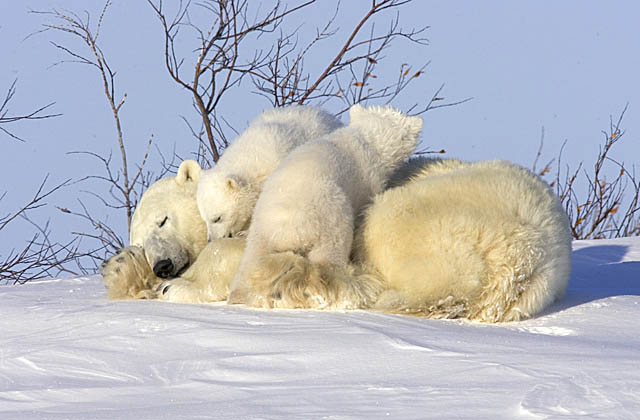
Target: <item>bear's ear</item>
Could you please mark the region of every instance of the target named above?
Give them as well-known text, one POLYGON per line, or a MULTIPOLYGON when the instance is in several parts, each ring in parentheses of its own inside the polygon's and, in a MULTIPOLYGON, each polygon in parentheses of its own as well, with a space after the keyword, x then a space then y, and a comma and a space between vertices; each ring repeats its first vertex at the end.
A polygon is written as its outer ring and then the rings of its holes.
POLYGON ((187 182, 193 182, 197 183, 200 177, 201 169, 200 165, 194 160, 185 160, 180 164, 176 177, 176 183, 183 184, 187 182))
POLYGON ((228 188, 232 190, 237 190, 244 187, 246 183, 243 178, 237 175, 227 175, 225 182, 225 183, 227 187, 228 188))

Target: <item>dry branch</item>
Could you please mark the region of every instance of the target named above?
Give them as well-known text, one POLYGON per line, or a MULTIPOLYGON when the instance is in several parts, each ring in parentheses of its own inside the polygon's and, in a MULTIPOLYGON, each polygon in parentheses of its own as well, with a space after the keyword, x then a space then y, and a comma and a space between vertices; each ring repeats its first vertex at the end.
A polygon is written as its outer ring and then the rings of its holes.
MULTIPOLYGON (((36 231, 23 247, 13 248, 4 256, 0 255, 0 281, 11 281, 15 283, 22 283, 32 280, 60 275, 62 273, 79 274, 70 268, 81 254, 79 250, 80 239, 75 238, 65 243, 53 242, 50 238, 50 231, 48 222, 43 226, 32 221, 29 216, 31 212, 46 205, 44 200, 60 189, 69 185, 70 179, 52 188, 46 189, 47 175, 29 202, 17 210, 0 217, 0 233, 19 218, 23 219, 35 227, 36 231)), ((3 193, 0 197, 0 202, 7 195, 3 193)))
POLYGON ((13 139, 24 142, 25 140, 20 137, 6 127, 7 124, 28 120, 41 120, 59 116, 63 114, 48 114, 43 112, 55 104, 56 103, 50 103, 26 114, 12 115, 10 114, 9 105, 16 92, 17 78, 11 84, 5 96, 0 104, 0 130, 13 139))
MULTIPOLYGON (((110 188, 109 192, 113 202, 109 203, 100 197, 107 206, 116 209, 123 209, 126 215, 128 229, 130 229, 133 212, 142 193, 149 183, 149 177, 144 171, 153 139, 152 135, 148 140, 145 151, 140 163, 132 174, 129 166, 127 149, 123 134, 120 117, 120 112, 127 98, 127 93, 117 94, 115 80, 116 72, 111 68, 105 55, 99 44, 99 36, 106 13, 111 4, 111 0, 107 0, 94 26, 91 25, 90 13, 85 11, 83 17, 73 12, 62 12, 55 10, 44 12, 40 11, 32 13, 41 14, 51 18, 53 23, 43 24, 44 28, 41 32, 51 31, 62 32, 82 41, 87 50, 87 55, 75 51, 61 44, 52 42, 53 45, 72 58, 55 64, 70 62, 88 65, 98 70, 104 93, 110 107, 116 131, 116 139, 120 154, 119 166, 117 170, 112 169, 111 156, 105 158, 95 153, 89 152, 84 153, 97 159, 103 164, 106 174, 102 176, 89 176, 82 179, 98 179, 106 182, 110 188)), ((103 234, 109 235, 114 231, 108 228, 103 234)), ((104 223, 93 223, 93 226, 104 226, 104 223)))
MULTIPOLYGON (((601 239, 640 235, 640 181, 636 178, 635 167, 627 168, 625 164, 614 159, 610 156, 613 146, 619 142, 625 134, 621 125, 628 106, 625 107, 616 121, 611 118, 608 131, 603 131, 604 141, 600 147, 598 156, 590 171, 581 162, 575 170, 562 164, 562 156, 566 142, 562 146, 558 157, 555 175, 550 184, 555 189, 570 220, 570 227, 574 239, 601 239), (586 183, 586 194, 580 194, 578 190, 581 181, 586 183), (616 175, 607 177, 606 173, 616 175)), ((551 161, 538 174, 542 176, 550 172, 551 161)), ((540 155, 539 149, 534 167, 540 155)))
MULTIPOLYGON (((429 27, 405 29, 400 26, 400 8, 412 1, 382 0, 369 2, 369 7, 364 9, 362 16, 355 24, 344 41, 338 43, 334 54, 325 58, 327 63, 319 72, 309 71, 304 67, 305 58, 320 54, 318 45, 336 41, 338 30, 334 23, 340 7, 338 3, 334 14, 322 28, 317 28, 315 37, 303 47, 298 46, 297 33, 281 34, 265 65, 255 70, 251 75, 258 93, 265 97, 275 106, 312 103, 321 105, 335 99, 342 103, 342 108, 336 114, 341 114, 354 104, 374 101, 389 104, 426 72, 428 61, 414 68, 411 64, 403 63, 399 65, 396 78, 391 82, 378 77, 377 70, 385 59, 385 53, 402 40, 413 48, 428 45, 428 40, 422 36, 429 27), (382 12, 393 12, 386 29, 380 23, 383 19, 382 12), (370 24, 369 32, 364 30, 370 24)), ((466 101, 446 103, 440 95, 443 85, 426 105, 413 104, 407 112, 416 115, 439 107, 455 105, 466 101)))
MULTIPOLYGON (((241 51, 244 41, 251 35, 273 32, 287 15, 304 8, 317 0, 310 0, 290 9, 283 8, 279 2, 260 16, 249 17, 249 0, 206 0, 195 4, 199 14, 206 14, 212 24, 206 29, 202 29, 192 21, 189 13, 193 3, 180 1, 177 12, 170 18, 165 11, 162 0, 156 1, 147 0, 163 27, 165 66, 171 77, 177 84, 191 93, 195 107, 201 118, 202 125, 213 161, 217 162, 221 152, 228 143, 217 114, 216 109, 223 97, 230 89, 239 84, 245 75, 253 73, 263 66, 269 58, 268 54, 257 53, 252 56, 241 51), (197 41, 195 62, 192 77, 180 71, 185 61, 176 51, 181 28, 190 30, 195 34, 197 41)), ((190 126, 191 133, 197 132, 190 126)))

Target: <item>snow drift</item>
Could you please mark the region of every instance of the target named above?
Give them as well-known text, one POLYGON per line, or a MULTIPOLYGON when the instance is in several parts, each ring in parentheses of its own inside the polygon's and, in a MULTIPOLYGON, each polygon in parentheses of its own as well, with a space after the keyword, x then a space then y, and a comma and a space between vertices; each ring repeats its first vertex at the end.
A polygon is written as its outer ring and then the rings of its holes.
POLYGON ((537 318, 525 322, 489 325, 458 321, 438 321, 361 311, 331 312, 284 310, 257 310, 221 304, 185 305, 148 301, 108 302, 100 276, 32 282, 22 286, 0 285, 0 418, 41 419, 273 419, 310 418, 345 419, 368 418, 439 419, 446 418, 479 419, 547 418, 634 419, 640 410, 640 238, 574 242, 572 279, 566 297, 537 318))

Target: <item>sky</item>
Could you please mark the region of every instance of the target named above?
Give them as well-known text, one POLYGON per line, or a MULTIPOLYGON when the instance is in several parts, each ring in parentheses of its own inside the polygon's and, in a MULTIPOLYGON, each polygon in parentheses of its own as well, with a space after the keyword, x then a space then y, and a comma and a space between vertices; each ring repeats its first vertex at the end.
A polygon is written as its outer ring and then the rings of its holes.
MULTIPOLYGON (((400 20, 404 28, 427 26, 428 46, 419 48, 400 42, 388 50, 380 74, 393 74, 401 63, 419 64, 430 61, 424 77, 393 105, 402 109, 431 96, 440 85, 445 84, 442 96, 451 101, 473 98, 462 105, 426 112, 421 147, 447 150, 446 156, 472 160, 501 158, 530 167, 536 157, 543 127, 545 131, 543 157, 550 159, 557 155, 565 139, 564 160, 574 166, 582 160, 589 166, 596 156, 611 115, 616 118, 628 102, 629 106, 623 125, 626 135, 611 155, 628 165, 640 164, 640 56, 636 52, 640 32, 636 20, 640 7, 636 1, 599 2, 589 1, 535 2, 487 1, 415 1, 401 9, 400 20)), ((13 211, 30 198, 43 178, 50 173, 50 184, 102 173, 96 160, 68 152, 88 151, 104 155, 117 152, 114 125, 97 72, 88 66, 73 64, 52 65, 66 58, 50 41, 81 48, 69 38, 52 32, 26 37, 51 20, 28 10, 68 9, 79 13, 87 9, 95 20, 103 6, 103 1, 62 0, 16 1, 0 1, 0 92, 4 92, 17 77, 17 92, 10 108, 13 114, 23 113, 53 101, 50 111, 64 115, 53 119, 27 122, 9 127, 27 142, 22 143, 0 134, 0 193, 7 192, 0 206, 0 215, 13 211)), ((130 160, 138 161, 151 134, 156 146, 169 156, 174 149, 181 157, 189 157, 195 146, 181 116, 194 117, 189 94, 175 85, 163 66, 161 27, 146 2, 115 0, 105 18, 100 42, 117 75, 117 96, 128 95, 121 115, 125 140, 130 148, 130 160)), ((39 223, 51 219, 54 236, 89 228, 84 222, 56 210, 54 205, 79 210, 79 198, 98 216, 105 215, 126 238, 122 214, 109 211, 86 191, 105 195, 104 186, 92 181, 69 186, 48 200, 49 205, 32 215, 39 223)), ((241 131, 252 118, 271 105, 266 100, 252 93, 249 82, 240 90, 225 97, 220 110, 235 128, 241 131)), ((327 0, 296 17, 302 40, 313 35, 315 28, 324 24, 333 11, 333 2, 327 0)), ((362 15, 370 2, 344 1, 339 12, 337 39, 344 38, 362 15)), ((30 234, 30 228, 20 221, 3 233, 0 251, 21 246, 30 234)), ((310 68, 334 56, 337 42, 322 44, 307 64, 310 68)), ((386 26, 393 15, 380 15, 378 25, 386 26)))

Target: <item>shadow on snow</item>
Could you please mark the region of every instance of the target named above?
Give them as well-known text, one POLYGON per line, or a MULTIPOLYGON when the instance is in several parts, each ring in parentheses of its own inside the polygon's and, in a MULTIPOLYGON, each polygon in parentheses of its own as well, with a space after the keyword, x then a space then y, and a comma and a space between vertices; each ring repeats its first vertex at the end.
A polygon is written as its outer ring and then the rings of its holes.
POLYGON ((609 297, 627 295, 640 295, 640 261, 622 261, 628 250, 628 246, 618 245, 599 245, 575 250, 572 254, 572 270, 568 289, 563 299, 553 305, 546 313, 559 311, 609 297))

